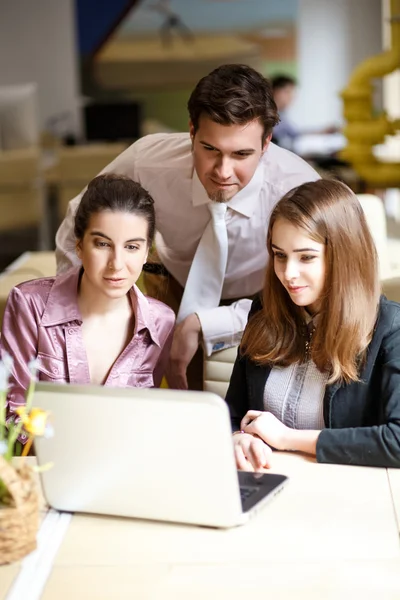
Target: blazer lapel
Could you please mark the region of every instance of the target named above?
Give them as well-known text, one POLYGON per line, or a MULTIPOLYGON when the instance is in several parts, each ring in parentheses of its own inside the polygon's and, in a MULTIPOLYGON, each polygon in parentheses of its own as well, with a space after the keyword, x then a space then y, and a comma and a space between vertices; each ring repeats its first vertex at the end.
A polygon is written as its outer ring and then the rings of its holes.
POLYGON ((325 391, 323 407, 323 412, 325 427, 330 428, 332 427, 332 401, 334 396, 338 390, 341 386, 340 382, 336 382, 331 385, 327 385, 325 391))

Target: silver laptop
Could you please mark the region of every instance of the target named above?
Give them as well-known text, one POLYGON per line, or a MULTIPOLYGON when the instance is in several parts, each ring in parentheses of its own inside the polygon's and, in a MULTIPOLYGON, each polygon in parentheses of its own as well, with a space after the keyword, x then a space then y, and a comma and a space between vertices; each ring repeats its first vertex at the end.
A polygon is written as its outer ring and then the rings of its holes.
POLYGON ((34 443, 39 464, 54 463, 52 467, 40 474, 47 503, 52 507, 62 511, 92 513, 187 523, 218 527, 230 527, 244 523, 265 503, 282 488, 287 478, 277 474, 258 474, 238 472, 235 464, 228 407, 221 398, 212 393, 161 389, 126 389, 97 386, 84 386, 37 383, 33 404, 51 412, 55 436, 49 439, 39 438, 34 443))

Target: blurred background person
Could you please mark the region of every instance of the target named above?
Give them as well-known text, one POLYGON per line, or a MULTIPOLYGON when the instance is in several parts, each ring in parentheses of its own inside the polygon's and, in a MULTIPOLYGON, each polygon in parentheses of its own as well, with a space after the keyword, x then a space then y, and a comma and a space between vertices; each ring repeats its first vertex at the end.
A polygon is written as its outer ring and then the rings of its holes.
POLYGON ((287 114, 287 111, 295 99, 297 85, 297 81, 291 76, 282 74, 278 74, 271 78, 271 82, 273 93, 273 97, 279 113, 280 121, 274 128, 272 141, 281 146, 296 151, 294 143, 301 136, 309 134, 330 134, 338 132, 338 126, 329 126, 323 129, 305 130, 297 127, 290 119, 287 114))

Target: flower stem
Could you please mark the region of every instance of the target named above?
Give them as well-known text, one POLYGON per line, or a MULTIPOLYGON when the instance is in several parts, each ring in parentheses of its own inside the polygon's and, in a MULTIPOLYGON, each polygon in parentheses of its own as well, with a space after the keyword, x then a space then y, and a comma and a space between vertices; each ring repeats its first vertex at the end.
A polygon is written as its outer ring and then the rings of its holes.
POLYGON ((5 433, 6 411, 6 391, 0 391, 0 441, 3 441, 5 438, 5 433))
POLYGON ((35 385, 35 378, 31 377, 26 397, 26 410, 28 414, 32 406, 32 402, 35 385))

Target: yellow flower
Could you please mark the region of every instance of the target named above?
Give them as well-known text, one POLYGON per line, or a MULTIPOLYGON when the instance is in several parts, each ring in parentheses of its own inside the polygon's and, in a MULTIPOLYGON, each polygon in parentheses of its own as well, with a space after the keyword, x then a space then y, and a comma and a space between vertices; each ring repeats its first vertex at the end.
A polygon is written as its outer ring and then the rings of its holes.
POLYGON ((39 408, 32 408, 28 413, 25 406, 16 409, 16 413, 20 417, 26 432, 34 436, 42 436, 46 434, 47 421, 49 413, 39 408))

